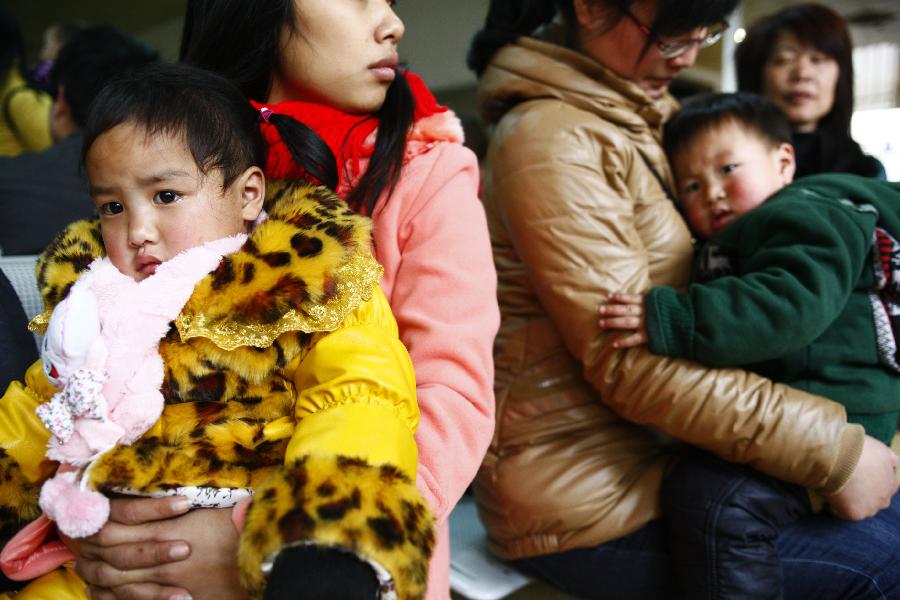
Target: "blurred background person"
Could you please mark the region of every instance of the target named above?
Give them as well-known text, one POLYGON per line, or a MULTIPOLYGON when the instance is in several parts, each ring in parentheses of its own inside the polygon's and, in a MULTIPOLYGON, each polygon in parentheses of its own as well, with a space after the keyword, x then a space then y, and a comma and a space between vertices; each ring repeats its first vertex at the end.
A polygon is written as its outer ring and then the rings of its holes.
POLYGON ((45 29, 42 38, 42 45, 37 62, 28 69, 28 78, 34 86, 51 94, 55 93, 50 83, 50 73, 54 61, 60 50, 72 37, 76 33, 88 25, 81 21, 71 21, 52 24, 45 29))
POLYGON ((744 41, 738 45, 735 57, 740 90, 762 94, 774 101, 786 114, 794 130, 793 144, 796 152, 797 177, 824 172, 841 172, 885 179, 885 169, 877 159, 864 153, 857 142, 849 135, 854 102, 853 81, 852 44, 847 24, 841 16, 826 6, 811 3, 789 6, 760 20, 750 27, 744 41))
POLYGON ((27 153, 14 157, 0 158, 0 248, 3 254, 38 254, 69 223, 93 215, 93 209, 87 181, 81 166, 82 128, 93 100, 108 81, 135 68, 159 60, 158 53, 135 38, 112 26, 100 25, 80 29, 60 50, 50 73, 49 81, 56 93, 49 120, 55 144, 44 152, 27 153))
POLYGON ((15 17, 5 5, 0 5, 0 87, 0 156, 14 156, 25 151, 39 151, 48 147, 51 143, 48 118, 51 100, 49 95, 28 85, 22 71, 25 62, 23 38, 15 17))

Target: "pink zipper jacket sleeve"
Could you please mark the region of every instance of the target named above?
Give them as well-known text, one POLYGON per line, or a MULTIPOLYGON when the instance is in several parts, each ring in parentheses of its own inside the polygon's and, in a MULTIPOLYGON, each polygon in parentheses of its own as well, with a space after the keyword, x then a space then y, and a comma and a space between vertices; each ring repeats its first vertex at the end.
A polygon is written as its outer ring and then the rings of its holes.
POLYGON ((496 296, 496 277, 484 211, 477 195, 479 178, 476 157, 459 143, 410 141, 409 150, 412 155, 392 196, 374 212, 376 256, 385 269, 382 285, 398 322, 401 340, 407 346, 415 368, 418 400, 421 415, 416 440, 419 451, 418 487, 438 519, 438 537, 430 573, 428 600, 447 597, 449 558, 447 516, 474 477, 490 442, 494 425, 494 406, 492 345, 500 322, 496 296))

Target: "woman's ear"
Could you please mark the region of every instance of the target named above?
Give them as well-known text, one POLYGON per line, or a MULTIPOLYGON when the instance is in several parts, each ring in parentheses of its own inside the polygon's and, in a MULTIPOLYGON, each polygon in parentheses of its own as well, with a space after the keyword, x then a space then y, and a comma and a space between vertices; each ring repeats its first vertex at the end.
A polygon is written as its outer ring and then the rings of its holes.
POLYGON ((793 181, 796 170, 796 165, 795 152, 793 146, 788 143, 781 143, 776 150, 776 159, 778 162, 779 173, 785 186, 793 181))
POLYGON ((573 2, 578 28, 583 31, 593 31, 598 27, 598 23, 602 22, 605 13, 601 3, 590 0, 574 0, 573 2))
POLYGON ((59 142, 63 140, 80 129, 73 119, 71 107, 66 98, 64 85, 59 84, 56 97, 51 105, 50 116, 50 131, 54 142, 59 142))
POLYGON ((265 197, 265 177, 261 169, 256 166, 251 166, 242 173, 235 182, 239 187, 242 203, 242 216, 245 221, 251 222, 256 220, 262 210, 265 197))

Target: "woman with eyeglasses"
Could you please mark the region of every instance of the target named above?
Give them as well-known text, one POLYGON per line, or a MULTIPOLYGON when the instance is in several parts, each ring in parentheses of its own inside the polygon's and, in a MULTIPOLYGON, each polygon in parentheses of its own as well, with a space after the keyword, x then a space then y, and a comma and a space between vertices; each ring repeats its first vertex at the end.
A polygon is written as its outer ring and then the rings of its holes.
MULTIPOLYGON (((845 517, 876 512, 886 489, 896 489, 889 449, 868 443, 860 426, 848 424, 842 406, 745 371, 710 369, 688 361, 656 356, 641 348, 614 349, 615 334, 597 328, 598 306, 613 292, 639 293, 654 285, 685 286, 689 280, 693 247, 690 233, 672 198, 673 178, 660 143, 663 125, 677 105, 666 89, 674 78, 695 61, 698 50, 717 41, 737 0, 491 0, 485 25, 472 42, 468 64, 480 77, 479 94, 484 119, 494 127, 483 174, 483 193, 499 280, 501 326, 495 345, 497 421, 493 440, 476 481, 476 496, 492 552, 565 592, 583 598, 677 598, 687 557, 670 552, 670 532, 661 508, 661 486, 683 454, 703 451, 722 465, 773 476, 825 495, 832 511, 845 517)), ((891 544, 900 543, 897 515, 882 514, 856 524, 819 513, 786 528, 775 540, 787 599, 870 597, 873 581, 897 594, 900 577, 891 544)), ((728 573, 717 572, 719 590, 730 599, 728 573)), ((741 572, 741 559, 723 566, 741 572)))
POLYGON ((739 89, 767 96, 784 111, 794 129, 793 143, 797 157, 797 176, 829 172, 844 172, 869 177, 886 178, 884 167, 877 159, 864 153, 857 142, 850 136, 850 125, 854 107, 852 45, 847 23, 834 10, 819 4, 803 4, 787 7, 756 22, 748 31, 747 37, 738 47, 735 55, 739 89))

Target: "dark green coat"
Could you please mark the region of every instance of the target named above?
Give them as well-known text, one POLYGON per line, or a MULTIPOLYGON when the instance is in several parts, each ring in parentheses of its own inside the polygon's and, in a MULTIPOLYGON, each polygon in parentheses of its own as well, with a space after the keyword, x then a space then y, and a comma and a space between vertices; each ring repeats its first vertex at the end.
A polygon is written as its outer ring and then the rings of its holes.
POLYGON ((647 297, 647 323, 651 352, 670 356, 690 358, 712 367, 740 366, 795 387, 836 400, 847 407, 848 420, 862 424, 869 434, 889 444, 896 430, 900 404, 900 373, 887 365, 879 351, 871 293, 876 284, 878 262, 873 242, 876 226, 900 239, 900 184, 847 175, 822 175, 804 178, 782 189, 763 205, 736 220, 715 235, 701 250, 695 281, 683 294, 666 287, 654 288, 647 297))

